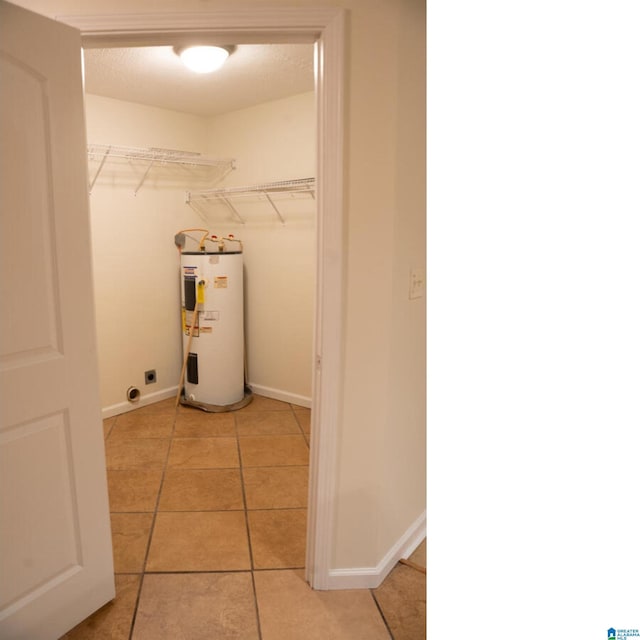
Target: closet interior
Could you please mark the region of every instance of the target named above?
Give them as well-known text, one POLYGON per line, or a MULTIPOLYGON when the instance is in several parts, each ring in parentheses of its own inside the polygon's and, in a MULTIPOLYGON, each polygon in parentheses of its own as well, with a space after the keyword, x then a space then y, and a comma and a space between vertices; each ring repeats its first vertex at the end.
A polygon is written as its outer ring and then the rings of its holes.
POLYGON ((182 360, 180 265, 173 236, 181 229, 205 228, 213 235, 241 239, 244 256, 244 320, 246 382, 256 394, 304 407, 311 406, 312 356, 316 258, 316 212, 315 187, 316 120, 312 70, 309 79, 310 90, 212 115, 189 113, 91 92, 91 69, 89 65, 85 95, 95 300, 103 414, 106 418, 176 395, 182 360), (133 404, 127 394, 132 386, 140 391, 133 404), (144 375, 151 370, 155 373, 150 383, 144 375))

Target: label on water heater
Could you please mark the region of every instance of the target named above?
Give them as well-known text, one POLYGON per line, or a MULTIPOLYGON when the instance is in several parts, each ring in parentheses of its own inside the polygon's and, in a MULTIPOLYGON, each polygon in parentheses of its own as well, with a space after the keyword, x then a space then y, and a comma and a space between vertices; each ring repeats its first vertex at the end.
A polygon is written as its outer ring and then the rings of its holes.
POLYGON ((192 331, 194 337, 199 337, 200 325, 199 327, 200 312, 196 312, 195 322, 195 326, 192 328, 194 321, 194 312, 187 310, 183 308, 182 313, 183 331, 185 335, 189 335, 192 331))
POLYGON ((214 280, 214 288, 227 288, 228 284, 228 280, 227 276, 216 276, 214 280))
POLYGON ((196 294, 196 300, 197 304, 204 304, 205 298, 204 292, 206 283, 204 280, 200 280, 197 285, 196 294))

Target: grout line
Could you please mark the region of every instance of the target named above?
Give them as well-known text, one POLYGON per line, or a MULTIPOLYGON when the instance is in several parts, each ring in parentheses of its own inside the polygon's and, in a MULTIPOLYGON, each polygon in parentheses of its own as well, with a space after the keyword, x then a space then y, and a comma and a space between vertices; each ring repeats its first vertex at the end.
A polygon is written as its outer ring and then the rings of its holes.
POLYGON ((307 506, 285 507, 260 507, 247 509, 247 512, 278 511, 307 511, 307 506))
POLYGON ((262 634, 259 614, 259 610, 255 583, 254 570, 254 558, 249 525, 247 501, 246 494, 243 470, 243 464, 240 446, 240 438, 238 432, 238 427, 236 417, 234 414, 234 423, 236 427, 236 442, 238 457, 242 495, 244 510, 245 521, 251 572, 250 570, 253 596, 254 600, 254 607, 256 622, 256 626, 258 634, 258 640, 262 640, 262 634))
POLYGON ((299 566, 279 567, 265 567, 257 568, 253 570, 254 573, 261 572, 285 571, 298 571, 306 569, 305 568, 304 564, 299 566))
POLYGON ((297 432, 295 433, 242 433, 237 437, 244 438, 254 438, 283 437, 298 437, 304 434, 301 432, 297 432))
POLYGON ((241 569, 209 569, 195 570, 191 569, 187 570, 154 570, 145 572, 145 575, 187 575, 210 574, 214 574, 247 573, 251 572, 251 568, 245 568, 241 569))
POLYGON ((258 469, 277 468, 281 468, 304 467, 308 467, 308 464, 291 464, 275 465, 270 465, 265 466, 255 465, 250 465, 245 467, 248 469, 258 469))
MULTIPOLYGON (((310 449, 310 434, 307 434, 304 430, 300 422, 298 415, 295 410, 293 410, 294 416, 299 428, 301 433, 305 440, 309 449, 310 449)), ((310 419, 310 411, 312 410, 309 410, 309 421, 310 419)))
POLYGON ((283 465, 273 464, 256 466, 246 465, 246 463, 243 467, 251 470, 256 469, 268 469, 291 468, 306 468, 310 465, 306 464, 291 464, 283 465))
POLYGON ((177 417, 177 408, 175 408, 173 415, 173 423, 171 432, 169 446, 166 453, 164 465, 162 469, 162 473, 154 510, 152 513, 152 520, 148 539, 142 566, 142 573, 139 587, 131 623, 129 635, 129 640, 132 640, 133 631, 135 626, 142 589, 146 573, 146 568, 155 526, 158 509, 166 474, 167 466, 171 450, 177 417))
POLYGON ((255 581, 255 573, 253 569, 250 573, 251 573, 251 578, 255 609, 255 613, 257 629, 258 633, 258 640, 262 640, 262 633, 260 621, 259 608, 256 586, 255 581))
POLYGON ((409 567, 426 575, 426 567, 422 567, 422 566, 407 559, 400 559, 398 562, 409 567))
POLYGON ((383 611, 375 595, 375 589, 369 589, 370 592, 376 606, 384 624, 389 634, 389 639, 394 640, 394 636, 385 616, 383 611))
MULTIPOLYGON (((301 506, 285 507, 268 507, 246 508, 220 509, 202 509, 159 510, 158 513, 170 513, 174 514, 189 513, 235 513, 242 512, 265 511, 298 511, 307 509, 306 505, 301 506)), ((112 514, 125 515, 137 514, 144 515, 154 513, 149 511, 120 511, 116 512, 111 512, 112 514)))
POLYGON ((243 511, 245 515, 245 523, 248 545, 250 558, 251 570, 254 568, 253 554, 248 518, 248 513, 246 492, 243 471, 243 464, 241 451, 239 438, 236 434, 236 444, 240 477, 243 506, 243 511))

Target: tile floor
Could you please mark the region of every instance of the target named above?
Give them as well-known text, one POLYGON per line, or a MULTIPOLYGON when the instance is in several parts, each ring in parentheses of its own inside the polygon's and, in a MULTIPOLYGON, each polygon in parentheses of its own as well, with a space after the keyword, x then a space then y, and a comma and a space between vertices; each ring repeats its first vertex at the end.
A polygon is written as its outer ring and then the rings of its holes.
MULTIPOLYGON (((312 591, 304 581, 310 416, 308 409, 255 395, 253 402, 239 412, 212 414, 188 407, 174 407, 174 399, 166 400, 104 421, 117 598, 62 637, 66 640, 223 640, 366 639, 419 640, 425 637, 425 574, 399 563, 378 590, 312 591)), ((424 542, 410 558, 425 567, 424 542)))

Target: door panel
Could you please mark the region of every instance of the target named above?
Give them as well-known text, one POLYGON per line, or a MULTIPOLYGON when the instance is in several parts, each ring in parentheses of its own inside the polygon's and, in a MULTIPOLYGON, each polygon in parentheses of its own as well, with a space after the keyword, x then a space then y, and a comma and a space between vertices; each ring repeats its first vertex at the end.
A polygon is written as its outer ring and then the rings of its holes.
POLYGON ((13 576, 11 581, 4 581, 1 593, 0 607, 5 608, 29 595, 36 584, 40 590, 46 588, 68 572, 76 572, 82 564, 78 522, 73 487, 73 470, 69 453, 70 445, 68 413, 60 412, 3 431, 0 435, 0 461, 3 476, 19 487, 20 491, 3 493, 2 514, 6 521, 20 524, 10 528, 3 543, 11 550, 11 555, 6 559, 3 574, 13 576), (34 546, 34 532, 42 531, 46 537, 34 546))
POLYGON ((6 120, 2 127, 11 127, 13 135, 11 153, 4 153, 1 175, 13 178, 3 191, 3 214, 0 230, 12 251, 2 251, 2 272, 11 274, 16 255, 36 263, 32 268, 17 273, 3 281, 2 299, 6 304, 3 319, 11 329, 0 334, 0 360, 1 364, 23 363, 26 358, 58 352, 58 301, 55 296, 54 273, 55 246, 51 234, 52 210, 52 196, 48 168, 51 154, 36 155, 28 152, 43 141, 51 138, 47 116, 47 82, 35 70, 25 66, 15 59, 4 57, 0 59, 3 86, 11 86, 11 93, 2 91, 2 114, 24 118, 31 126, 18 128, 6 120), (23 210, 29 211, 29 219, 17 214, 23 210), (24 291, 31 292, 20 302, 24 291))
POLYGON ((0 595, 0 638, 55 639, 114 597, 113 567, 95 338, 87 186, 86 155, 79 32, 0 0, 0 199, 0 595))

